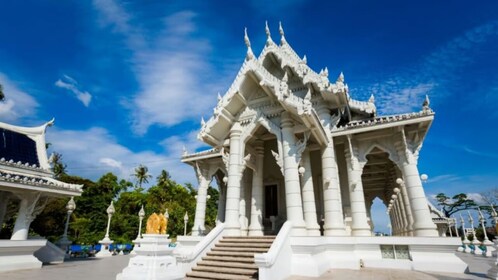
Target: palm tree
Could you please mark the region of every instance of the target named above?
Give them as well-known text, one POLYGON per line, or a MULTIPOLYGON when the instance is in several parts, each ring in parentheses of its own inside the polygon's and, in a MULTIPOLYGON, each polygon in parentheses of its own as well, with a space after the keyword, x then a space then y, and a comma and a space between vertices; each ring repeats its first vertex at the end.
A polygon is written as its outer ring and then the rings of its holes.
POLYGON ((158 185, 165 185, 168 181, 171 178, 169 173, 165 170, 162 170, 160 174, 157 178, 157 181, 158 185))
POLYGON ((4 93, 3 91, 3 87, 0 83, 0 101, 4 101, 5 99, 4 93))
POLYGON ((132 175, 136 178, 138 187, 141 189, 143 183, 147 183, 149 182, 148 179, 153 177, 149 174, 148 173, 148 168, 145 166, 141 164, 136 168, 135 169, 135 174, 132 175))

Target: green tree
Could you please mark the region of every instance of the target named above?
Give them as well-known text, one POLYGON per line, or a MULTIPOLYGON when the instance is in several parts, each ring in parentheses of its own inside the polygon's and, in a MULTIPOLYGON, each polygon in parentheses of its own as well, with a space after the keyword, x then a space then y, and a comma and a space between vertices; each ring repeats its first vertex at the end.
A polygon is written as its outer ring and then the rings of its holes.
POLYGON ((474 208, 477 204, 473 200, 468 198, 466 194, 462 193, 456 195, 452 197, 447 197, 444 193, 440 193, 436 195, 436 199, 438 203, 438 205, 442 207, 443 214, 447 217, 449 217, 453 214, 466 209, 474 208))
POLYGON ((165 171, 167 170, 162 170, 160 174, 157 178, 157 183, 158 185, 167 184, 168 180, 172 179, 171 178, 169 172, 165 171))
POLYGON ((54 174, 55 178, 56 178, 60 179, 62 175, 66 175, 66 173, 67 165, 62 162, 62 154, 55 152, 51 155, 50 159, 52 164, 52 170, 54 174))
POLYGON ((145 166, 141 164, 136 168, 135 167, 135 172, 133 175, 136 179, 138 188, 141 189, 142 189, 142 184, 144 183, 148 183, 150 178, 152 178, 152 177, 148 172, 148 168, 145 166))

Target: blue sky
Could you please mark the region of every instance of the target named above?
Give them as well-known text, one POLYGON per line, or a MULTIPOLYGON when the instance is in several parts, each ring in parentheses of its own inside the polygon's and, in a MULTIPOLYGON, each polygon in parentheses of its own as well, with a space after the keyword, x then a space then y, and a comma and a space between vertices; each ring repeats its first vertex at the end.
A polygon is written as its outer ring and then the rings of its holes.
POLYGON ((195 182, 193 170, 179 161, 183 145, 191 152, 203 146, 196 139, 201 117, 209 118, 216 103, 217 92, 224 93, 230 85, 245 57, 243 30, 247 26, 253 49, 258 54, 265 42, 264 22, 268 21, 274 40, 279 41, 278 22, 282 20, 287 40, 300 56, 306 55, 310 66, 317 71, 326 66, 332 79, 343 70, 353 98, 365 100, 374 92, 379 111, 384 114, 419 111, 425 93, 430 96, 436 118, 424 144, 419 164, 420 171, 430 176, 425 188, 428 195, 444 192, 451 194, 462 192, 477 193, 498 186, 497 160, 498 82, 498 7, 497 1, 417 1, 408 5, 402 1, 261 1, 128 1, 106 0, 84 1, 47 1, 2 1, 2 15, 0 19, 0 82, 4 85, 7 101, 0 105, 0 120, 21 125, 39 125, 55 116, 57 125, 49 130, 48 138, 56 151, 61 152, 70 172, 95 179, 107 171, 112 171, 124 178, 129 178, 133 168, 140 163, 147 165, 155 177, 165 167, 178 182, 195 182))

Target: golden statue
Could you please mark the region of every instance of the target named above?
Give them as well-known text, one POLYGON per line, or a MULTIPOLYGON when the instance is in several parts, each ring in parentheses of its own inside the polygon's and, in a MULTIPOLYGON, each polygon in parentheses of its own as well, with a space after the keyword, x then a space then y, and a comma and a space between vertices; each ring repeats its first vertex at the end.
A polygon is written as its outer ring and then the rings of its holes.
POLYGON ((167 219, 165 215, 161 214, 163 213, 159 214, 154 213, 148 218, 146 228, 146 234, 166 234, 167 227, 168 221, 168 217, 167 219))

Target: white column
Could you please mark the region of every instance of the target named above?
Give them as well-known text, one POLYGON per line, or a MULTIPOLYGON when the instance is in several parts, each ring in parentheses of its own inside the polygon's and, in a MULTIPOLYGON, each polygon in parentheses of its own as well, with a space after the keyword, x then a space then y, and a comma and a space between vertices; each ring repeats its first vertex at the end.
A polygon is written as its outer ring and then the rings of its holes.
POLYGON ((197 169, 196 171, 197 175, 199 184, 198 189, 196 205, 196 209, 193 228, 192 229, 192 236, 200 236, 204 235, 205 231, 205 218, 206 212, 207 192, 209 185, 210 181, 206 177, 208 175, 205 169, 203 169, 198 163, 196 167, 197 169))
MULTIPOLYGON (((323 187, 324 211, 324 235, 329 236, 337 236, 346 235, 342 205, 340 185, 333 138, 327 133, 329 143, 321 150, 323 187)), ((329 110, 324 105, 318 106, 317 111, 322 122, 326 130, 330 130, 330 126, 331 116, 329 110)))
POLYGON ((29 194, 18 194, 20 199, 19 209, 15 224, 11 238, 11 240, 27 240, 29 229, 30 223, 34 220, 35 216, 34 210, 39 198, 39 195, 33 194, 29 194))
POLYGON ((397 226, 395 217, 394 212, 394 211, 391 207, 390 216, 391 223, 392 229, 392 234, 393 236, 397 235, 397 226))
POLYGON ((409 224, 407 216, 406 208, 405 207, 404 198, 402 192, 399 188, 396 188, 395 191, 397 190, 397 196, 399 201, 399 205, 400 207, 403 225, 403 235, 405 236, 409 236, 409 224))
POLYGON ((304 236, 307 234, 303 214, 301 195, 300 183, 298 169, 298 164, 296 160, 296 138, 294 134, 293 123, 292 118, 290 117, 288 112, 283 112, 281 123, 283 142, 283 149, 284 171, 286 202, 287 220, 291 221, 293 226, 292 235, 297 236, 304 236))
POLYGON ((404 177, 407 190, 410 201, 411 209, 414 220, 413 228, 414 232, 414 236, 438 236, 438 232, 436 226, 432 221, 425 193, 421 181, 416 162, 403 162, 402 171, 404 177))
POLYGON ((240 236, 247 236, 248 234, 248 222, 246 210, 247 197, 246 196, 246 188, 248 188, 249 183, 248 185, 247 179, 244 175, 244 173, 242 170, 241 175, 241 183, 240 192, 239 211, 240 236))
POLYGON ((241 161, 240 148, 240 144, 241 126, 237 121, 232 127, 230 133, 230 149, 228 177, 225 213, 225 229, 226 235, 240 236, 239 210, 240 196, 240 188, 241 178, 240 165, 241 161))
POLYGON ((301 160, 304 171, 302 175, 302 191, 303 205, 304 217, 306 225, 308 236, 320 236, 320 228, 317 221, 315 198, 310 159, 310 153, 307 148, 302 154, 302 158, 301 160))
POLYGON ((407 222, 407 230, 408 236, 413 236, 413 224, 414 222, 411 210, 410 202, 408 198, 408 195, 406 187, 404 181, 401 179, 396 181, 399 185, 400 187, 401 193, 403 197, 404 206, 406 214, 407 222))
POLYGON ((262 214, 263 202, 263 174, 264 170, 263 166, 264 162, 264 149, 262 141, 258 141, 255 146, 256 154, 256 170, 253 170, 252 184, 251 199, 251 216, 249 230, 249 236, 262 236, 263 234, 262 214))
POLYGON ((400 207, 400 204, 398 199, 395 199, 394 203, 395 207, 394 207, 396 215, 398 226, 398 235, 401 236, 403 235, 404 231, 403 223, 402 219, 402 215, 400 207))
POLYGON ((8 202, 10 198, 11 194, 9 192, 1 191, 0 192, 0 229, 1 229, 3 224, 6 213, 8 202))
POLYGON ((362 177, 361 179, 362 172, 365 162, 360 163, 353 147, 352 140, 348 137, 348 146, 346 150, 346 158, 348 174, 348 180, 349 186, 352 221, 352 236, 371 236, 370 228, 368 224, 366 212, 366 208, 362 183, 362 177))

